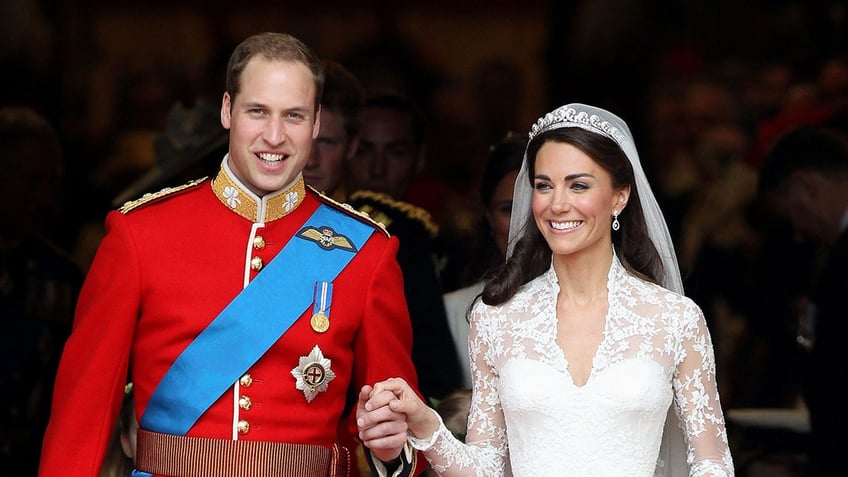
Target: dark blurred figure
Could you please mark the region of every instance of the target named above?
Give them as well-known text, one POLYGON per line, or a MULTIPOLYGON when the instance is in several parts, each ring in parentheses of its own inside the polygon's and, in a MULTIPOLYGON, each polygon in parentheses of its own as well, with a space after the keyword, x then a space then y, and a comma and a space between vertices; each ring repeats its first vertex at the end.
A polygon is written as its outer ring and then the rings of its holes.
POLYGON ((83 274, 68 255, 44 234, 51 220, 55 220, 64 171, 62 146, 54 127, 38 113, 26 107, 0 107, 0 163, 4 172, 0 175, 0 188, 7 196, 0 204, 0 350, 0 466, 7 475, 25 476, 36 475, 43 433, 48 419, 53 382, 59 357, 70 330, 75 304, 83 274))
POLYGON ((427 151, 425 132, 426 127, 424 115, 407 97, 390 90, 382 90, 368 96, 360 111, 360 142, 356 153, 348 162, 348 181, 351 192, 366 190, 384 194, 397 200, 407 201, 412 183, 424 169, 427 151))
POLYGON ((180 102, 172 104, 165 121, 165 128, 156 134, 153 142, 154 166, 118 194, 112 201, 112 207, 119 207, 128 200, 134 199, 145 193, 156 192, 164 187, 181 185, 188 181, 216 174, 222 157, 227 151, 228 140, 227 132, 220 124, 220 109, 218 105, 198 97, 192 104, 180 102))
POLYGON ((821 247, 821 259, 799 323, 799 342, 810 351, 802 385, 802 395, 809 410, 811 431, 809 443, 806 476, 833 475, 842 465, 844 448, 848 447, 848 436, 844 431, 848 422, 844 410, 844 395, 833 387, 848 380, 848 371, 844 349, 848 339, 845 300, 848 293, 848 138, 843 131, 813 126, 803 126, 786 132, 779 137, 762 162, 757 190, 767 209, 788 223, 797 240, 809 242, 821 247))
POLYGON ((417 107, 406 97, 393 92, 382 92, 366 98, 360 113, 359 147, 347 166, 348 203, 385 225, 388 231, 399 238, 398 260, 404 276, 404 288, 410 312, 413 330, 413 347, 412 358, 418 372, 420 392, 426 397, 439 399, 458 388, 460 383, 460 369, 448 327, 436 265, 435 238, 439 230, 429 212, 422 207, 409 202, 410 186, 422 169, 426 157, 425 120, 417 107))
POLYGON ((331 60, 322 60, 325 76, 325 80, 321 102, 321 125, 309 160, 303 170, 304 181, 309 185, 338 201, 344 201, 347 196, 344 174, 345 163, 353 158, 358 145, 359 112, 364 100, 364 91, 357 77, 341 64, 331 60))
MULTIPOLYGON (((228 141, 227 131, 220 125, 220 107, 198 97, 191 105, 179 101, 172 105, 166 118, 164 128, 155 134, 153 142, 154 165, 145 172, 140 174, 125 187, 110 198, 109 210, 119 207, 126 202, 148 193, 154 193, 166 188, 180 186, 192 180, 214 176, 220 166, 221 158, 227 153, 228 141)), ((86 271, 105 232, 103 218, 106 212, 91 215, 81 221, 73 252, 76 261, 86 271)))
POLYGON ((461 277, 461 283, 468 285, 444 294, 444 301, 449 325, 463 373, 463 387, 468 388, 472 386, 468 348, 469 319, 468 313, 475 298, 482 292, 484 285, 482 278, 487 270, 505 262, 515 182, 520 169, 528 139, 527 135, 510 132, 491 146, 481 180, 479 194, 481 209, 473 228, 476 234, 464 240, 444 240, 455 244, 455 248, 451 249, 446 268, 461 277))
POLYGON ((492 58, 485 62, 475 71, 474 80, 474 96, 476 108, 476 116, 483 131, 483 139, 489 144, 494 144, 502 139, 508 132, 523 129, 526 125, 520 122, 522 118, 521 109, 525 94, 522 72, 519 66, 507 58, 492 58))

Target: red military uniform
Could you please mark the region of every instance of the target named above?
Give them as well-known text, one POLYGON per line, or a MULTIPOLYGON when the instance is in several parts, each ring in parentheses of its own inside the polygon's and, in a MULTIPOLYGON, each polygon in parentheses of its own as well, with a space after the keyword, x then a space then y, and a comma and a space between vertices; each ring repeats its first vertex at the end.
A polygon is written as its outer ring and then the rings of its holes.
MULTIPOLYGON (((302 178, 288 189, 263 200, 252 194, 223 167, 217 177, 130 203, 106 216, 106 232, 80 294, 73 332, 65 348, 57 377, 51 419, 45 436, 40 476, 97 476, 118 415, 128 368, 134 385, 137 415, 141 422, 151 394, 177 357, 292 238, 322 202, 343 209, 303 185, 302 178)), ((375 230, 333 282, 328 331, 321 333, 311 327, 312 306, 308 306, 284 335, 194 423, 186 435, 222 439, 267 441, 332 446, 337 440, 337 429, 349 388, 398 376, 417 382, 410 356, 412 337, 401 272, 395 257, 399 242, 375 225, 375 230), (297 386, 292 371, 317 345, 336 377, 310 402, 297 386)), ((290 270, 293 275, 311 262, 305 256, 290 270)), ((367 220, 352 211, 349 220, 367 220)))

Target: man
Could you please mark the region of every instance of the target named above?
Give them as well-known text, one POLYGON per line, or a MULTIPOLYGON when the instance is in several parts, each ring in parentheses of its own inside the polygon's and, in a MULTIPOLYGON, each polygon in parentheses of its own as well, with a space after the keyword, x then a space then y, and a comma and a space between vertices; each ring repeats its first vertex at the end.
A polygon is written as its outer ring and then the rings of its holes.
POLYGON ((414 341, 412 357, 416 367, 421 394, 429 398, 441 399, 461 386, 461 373, 447 321, 436 264, 435 238, 439 229, 426 209, 408 202, 409 187, 417 178, 424 164, 426 150, 424 118, 412 102, 405 97, 393 92, 380 92, 367 97, 360 113, 359 145, 354 156, 347 162, 348 203, 385 225, 388 231, 400 241, 398 260, 403 271, 405 294, 409 305, 414 341))
POLYGON ((322 66, 326 76, 321 103, 321 126, 310 157, 305 166, 303 173, 305 182, 309 185, 338 201, 344 201, 346 197, 346 188, 343 180, 345 161, 351 159, 356 151, 358 143, 358 113, 364 98, 364 94, 358 79, 341 64, 331 60, 322 60, 322 66))
MULTIPOLYGON (((139 423, 135 467, 145 475, 310 476, 345 475, 347 453, 336 445, 338 422, 343 412, 348 388, 396 375, 416 377, 410 358, 411 332, 396 254, 398 242, 369 221, 304 186, 302 172, 320 127, 319 104, 324 77, 317 59, 307 46, 287 34, 263 33, 247 38, 230 57, 220 114, 222 126, 229 131, 229 147, 217 176, 141 197, 106 216, 106 232, 83 286, 71 337, 67 341, 57 377, 51 419, 45 436, 40 476, 97 475, 120 409, 125 382, 131 378, 139 423)), ((371 450, 379 475, 408 475, 415 457, 406 446, 406 427, 389 410, 369 410, 395 438, 371 450)))
POLYGON ((810 415, 810 433, 806 476, 833 475, 834 470, 842 467, 842 453, 848 445, 848 438, 844 432, 846 424, 844 395, 834 389, 834 385, 848 380, 844 348, 848 340, 848 325, 846 321, 845 298, 848 294, 848 186, 848 139, 843 132, 816 126, 805 126, 785 133, 777 139, 761 165, 759 180, 759 192, 768 208, 787 221, 798 240, 811 242, 822 247, 825 253, 820 270, 807 297, 809 303, 805 320, 810 323, 812 334, 803 335, 810 350, 807 370, 802 387, 802 393, 810 415))
POLYGON ((0 468, 8 475, 34 475, 37 471, 42 438, 50 412, 50 395, 63 344, 70 333, 75 303, 83 278, 82 270, 61 247, 51 227, 59 223, 62 184, 64 179, 64 153, 57 131, 45 117, 31 108, 22 106, 7 106, 0 109, 0 189, 16 199, 3 201, 0 205, 0 328, 0 389, 4 390, 0 395, 0 468))
POLYGON ((426 143, 424 135, 424 118, 418 110, 407 98, 393 92, 381 92, 368 97, 360 112, 360 142, 358 150, 350 161, 349 176, 350 185, 353 190, 367 190, 384 193, 398 200, 406 200, 410 185, 417 175, 423 171, 426 161, 426 143))

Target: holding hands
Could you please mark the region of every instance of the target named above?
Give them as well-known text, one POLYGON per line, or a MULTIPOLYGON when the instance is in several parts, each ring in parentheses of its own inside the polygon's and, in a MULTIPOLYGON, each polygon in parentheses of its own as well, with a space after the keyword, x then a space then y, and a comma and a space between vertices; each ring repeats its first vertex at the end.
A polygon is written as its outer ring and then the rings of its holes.
POLYGON ((367 385, 362 388, 357 406, 357 423, 359 427, 359 436, 365 445, 379 457, 378 452, 392 448, 396 448, 395 457, 407 440, 407 429, 415 438, 424 439, 430 437, 439 429, 439 420, 434 411, 425 403, 414 389, 403 378, 390 378, 384 381, 376 383, 373 387, 367 385))

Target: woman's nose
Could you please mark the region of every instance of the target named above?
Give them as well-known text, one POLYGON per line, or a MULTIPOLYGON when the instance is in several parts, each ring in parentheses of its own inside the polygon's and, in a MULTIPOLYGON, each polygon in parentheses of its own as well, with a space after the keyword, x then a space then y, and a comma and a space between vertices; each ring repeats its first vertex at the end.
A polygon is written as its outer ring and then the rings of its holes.
POLYGON ((567 211, 570 205, 567 194, 558 191, 554 191, 551 203, 551 210, 558 213, 567 211))

